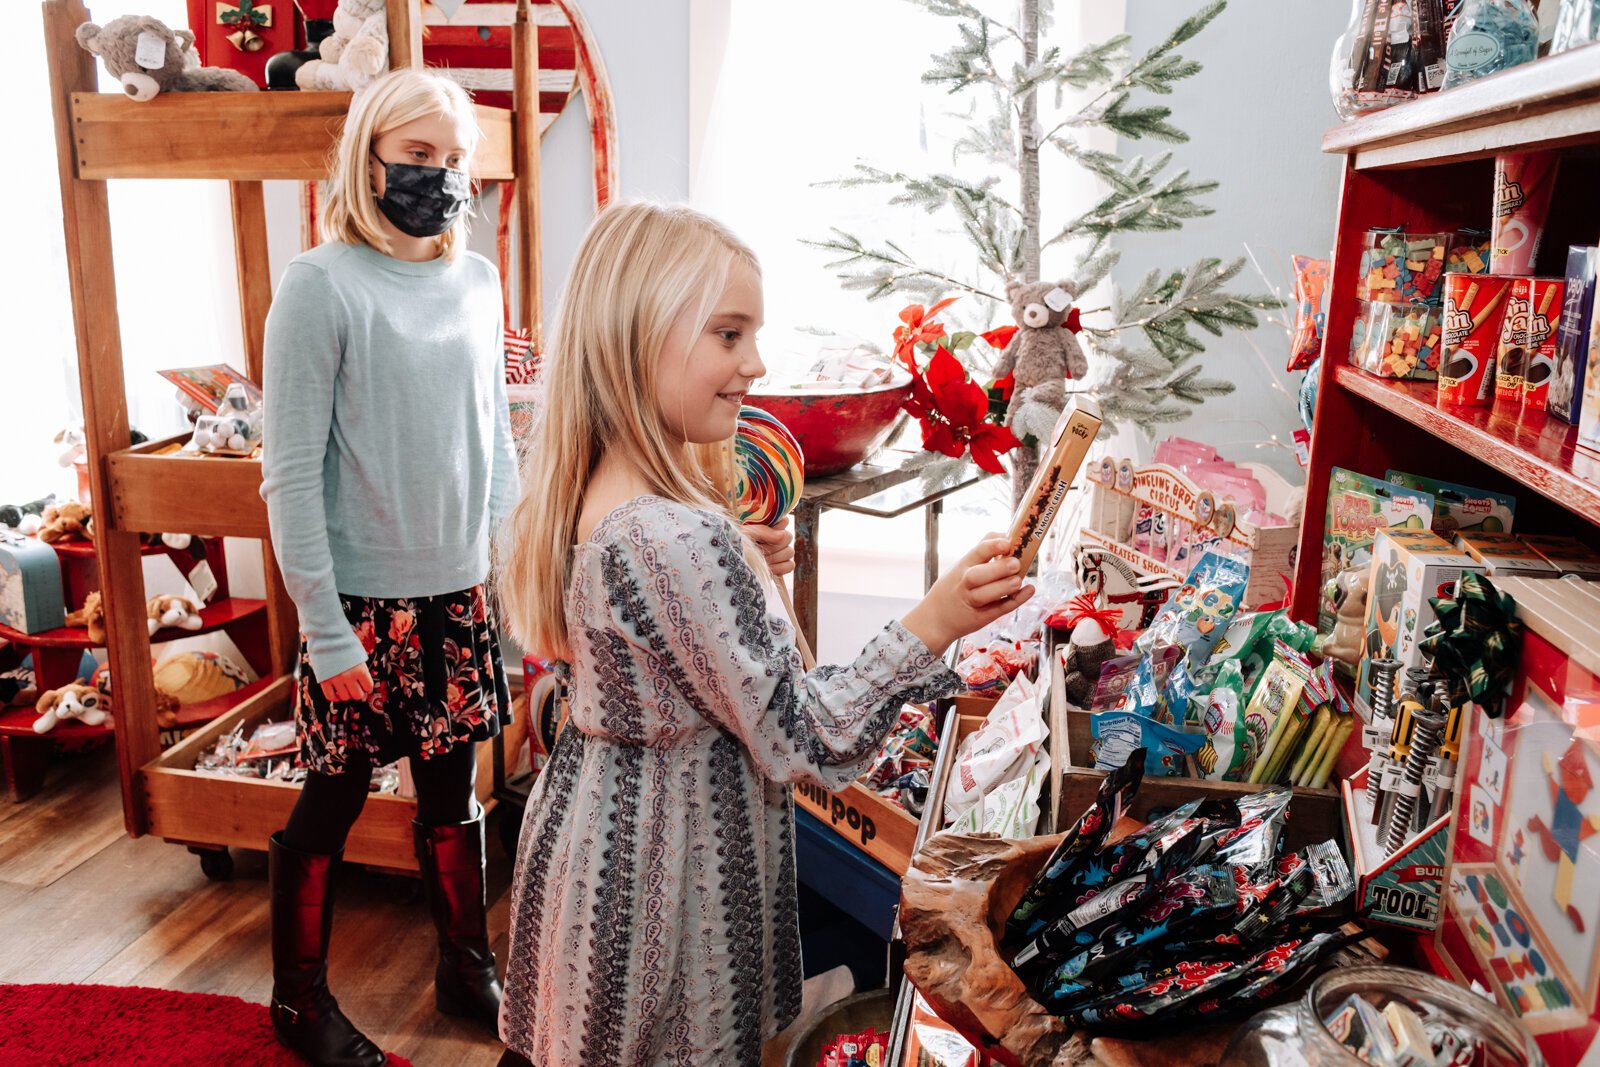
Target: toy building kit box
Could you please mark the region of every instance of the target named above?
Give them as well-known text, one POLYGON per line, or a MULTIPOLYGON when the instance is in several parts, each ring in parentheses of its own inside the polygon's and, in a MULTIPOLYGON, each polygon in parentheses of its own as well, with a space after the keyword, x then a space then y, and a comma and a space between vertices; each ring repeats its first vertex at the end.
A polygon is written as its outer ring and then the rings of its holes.
POLYGON ((1485 533, 1511 533, 1516 505, 1515 497, 1436 479, 1389 470, 1385 479, 1392 484, 1428 493, 1432 496, 1434 510, 1431 529, 1448 541, 1460 532, 1485 533))
POLYGON ((1600 1061, 1600 789, 1600 587, 1574 579, 1511 578, 1496 581, 1496 588, 1513 596, 1525 628, 1520 666, 1504 719, 1475 714, 1463 747, 1443 911, 1431 961, 1436 970, 1460 984, 1478 983, 1534 1035, 1551 1067, 1575 1067, 1600 1061))
POLYGON ((1455 537, 1455 546, 1483 565, 1485 572, 1492 578, 1515 576, 1543 577, 1558 578, 1559 572, 1551 562, 1517 536, 1508 534, 1462 533, 1455 537))
POLYGON ((1381 530, 1372 547, 1365 628, 1366 637, 1357 677, 1357 701, 1364 706, 1371 706, 1371 660, 1391 657, 1401 662, 1400 672, 1423 664, 1420 642, 1426 628, 1436 619, 1431 598, 1450 595, 1459 576, 1468 571, 1483 572, 1484 566, 1431 532, 1419 537, 1414 532, 1381 530))

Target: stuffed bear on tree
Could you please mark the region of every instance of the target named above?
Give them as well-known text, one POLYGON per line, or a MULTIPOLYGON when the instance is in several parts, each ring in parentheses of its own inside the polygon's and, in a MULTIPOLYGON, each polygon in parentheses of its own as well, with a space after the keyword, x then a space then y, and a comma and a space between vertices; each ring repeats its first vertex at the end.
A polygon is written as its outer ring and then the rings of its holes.
MULTIPOLYGON (((1109 239, 1122 234, 1178 230, 1186 220, 1212 213, 1195 198, 1215 189, 1217 183, 1192 179, 1186 170, 1168 172, 1172 154, 1128 159, 1086 146, 1083 133, 1099 127, 1131 140, 1187 141, 1164 106, 1134 104, 1135 91, 1166 95, 1201 68, 1176 52, 1224 10, 1226 0, 1215 0, 1179 24, 1168 38, 1134 60, 1126 34, 1069 53, 1039 40, 1050 24, 1051 0, 1021 0, 1015 25, 966 0, 909 0, 929 13, 955 20, 959 42, 935 59, 923 80, 973 98, 969 127, 955 145, 954 164, 975 158, 977 178, 951 174, 914 175, 858 164, 854 175, 831 184, 841 187, 884 187, 892 204, 952 215, 974 247, 982 276, 966 280, 926 266, 894 239, 867 239, 841 231, 813 245, 835 254, 842 284, 876 299, 894 294, 930 303, 943 294, 959 291, 1011 307, 1016 286, 1083 295, 1106 279, 1119 256, 1109 239), (1099 177, 1107 189, 1099 201, 1075 217, 1046 219, 1041 203, 1040 154, 1048 148, 1099 177), (1050 275, 1071 280, 1043 285, 1041 270, 1046 254, 1064 260, 1050 275), (1089 99, 1074 108, 1062 106, 1068 90, 1085 91, 1089 99)), ((1050 311, 1082 317, 1069 348, 1081 354, 1066 365, 1077 385, 1094 396, 1107 423, 1126 421, 1150 433, 1156 425, 1180 420, 1205 399, 1232 392, 1232 382, 1202 376, 1196 357, 1206 349, 1193 328, 1220 337, 1225 328, 1255 328, 1257 309, 1279 306, 1275 298, 1234 292, 1226 288, 1243 266, 1243 256, 1229 263, 1208 256, 1183 269, 1153 270, 1129 293, 1112 286, 1106 307, 1050 311), (1081 338, 1097 366, 1091 375, 1077 344, 1081 338)), ((1063 407, 1066 392, 1032 386, 1030 404, 1016 382, 1005 420, 1023 446, 1013 454, 1013 482, 1026 484, 1023 473, 1063 407)), ((1030 332, 1021 312, 1016 312, 1017 338, 1030 332)), ((962 356, 972 365, 979 350, 973 345, 962 356)))

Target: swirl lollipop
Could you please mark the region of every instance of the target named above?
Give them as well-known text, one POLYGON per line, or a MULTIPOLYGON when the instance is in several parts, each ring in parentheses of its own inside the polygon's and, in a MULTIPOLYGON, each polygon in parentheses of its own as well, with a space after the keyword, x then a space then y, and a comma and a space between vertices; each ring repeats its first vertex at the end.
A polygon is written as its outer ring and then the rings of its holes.
POLYGON ((774 526, 790 513, 798 502, 804 486, 804 456, 798 441, 781 421, 763 409, 747 405, 741 408, 734 443, 734 510, 740 521, 774 526))
MULTIPOLYGON (((763 409, 746 405, 741 408, 733 444, 734 458, 732 507, 740 522, 776 526, 790 513, 799 501, 804 485, 804 456, 798 441, 781 421, 763 409)), ((781 579, 775 579, 774 584, 792 625, 796 642, 807 670, 815 667, 815 659, 801 630, 787 589, 781 579)))

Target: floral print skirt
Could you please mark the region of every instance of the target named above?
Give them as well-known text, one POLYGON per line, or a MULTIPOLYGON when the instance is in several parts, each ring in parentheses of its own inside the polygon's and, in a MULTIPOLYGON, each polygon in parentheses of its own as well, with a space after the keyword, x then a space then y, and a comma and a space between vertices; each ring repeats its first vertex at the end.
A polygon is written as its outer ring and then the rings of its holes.
POLYGON ((493 615, 483 585, 459 592, 429 597, 375 598, 341 595, 343 610, 367 652, 375 688, 364 701, 329 701, 313 672, 303 638, 296 669, 296 716, 301 760, 312 772, 339 774, 351 758, 365 759, 378 767, 404 757, 428 758, 446 752, 458 743, 488 740, 510 722, 511 707, 493 615))

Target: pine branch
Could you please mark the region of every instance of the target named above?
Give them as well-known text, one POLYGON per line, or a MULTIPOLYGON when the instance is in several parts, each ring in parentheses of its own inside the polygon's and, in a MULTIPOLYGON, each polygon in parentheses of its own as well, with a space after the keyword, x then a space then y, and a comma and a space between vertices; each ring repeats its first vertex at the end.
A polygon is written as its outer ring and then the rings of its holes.
POLYGON ((900 186, 900 191, 889 198, 889 204, 917 207, 931 214, 963 200, 974 203, 992 203, 1020 219, 1020 209, 994 191, 1000 180, 992 176, 976 184, 948 175, 935 174, 919 178, 900 172, 892 172, 857 163, 854 176, 817 183, 817 187, 850 188, 891 185, 900 186))
POLYGON ((800 243, 829 252, 838 253, 842 257, 825 263, 828 268, 837 270, 842 287, 851 291, 867 291, 869 301, 879 299, 893 292, 911 293, 925 300, 936 298, 954 289, 1003 303, 1002 297, 942 273, 921 267, 906 252, 893 242, 885 241, 883 248, 869 248, 855 236, 834 228, 835 238, 827 241, 804 241, 800 243), (855 270, 839 270, 850 267, 855 270))

